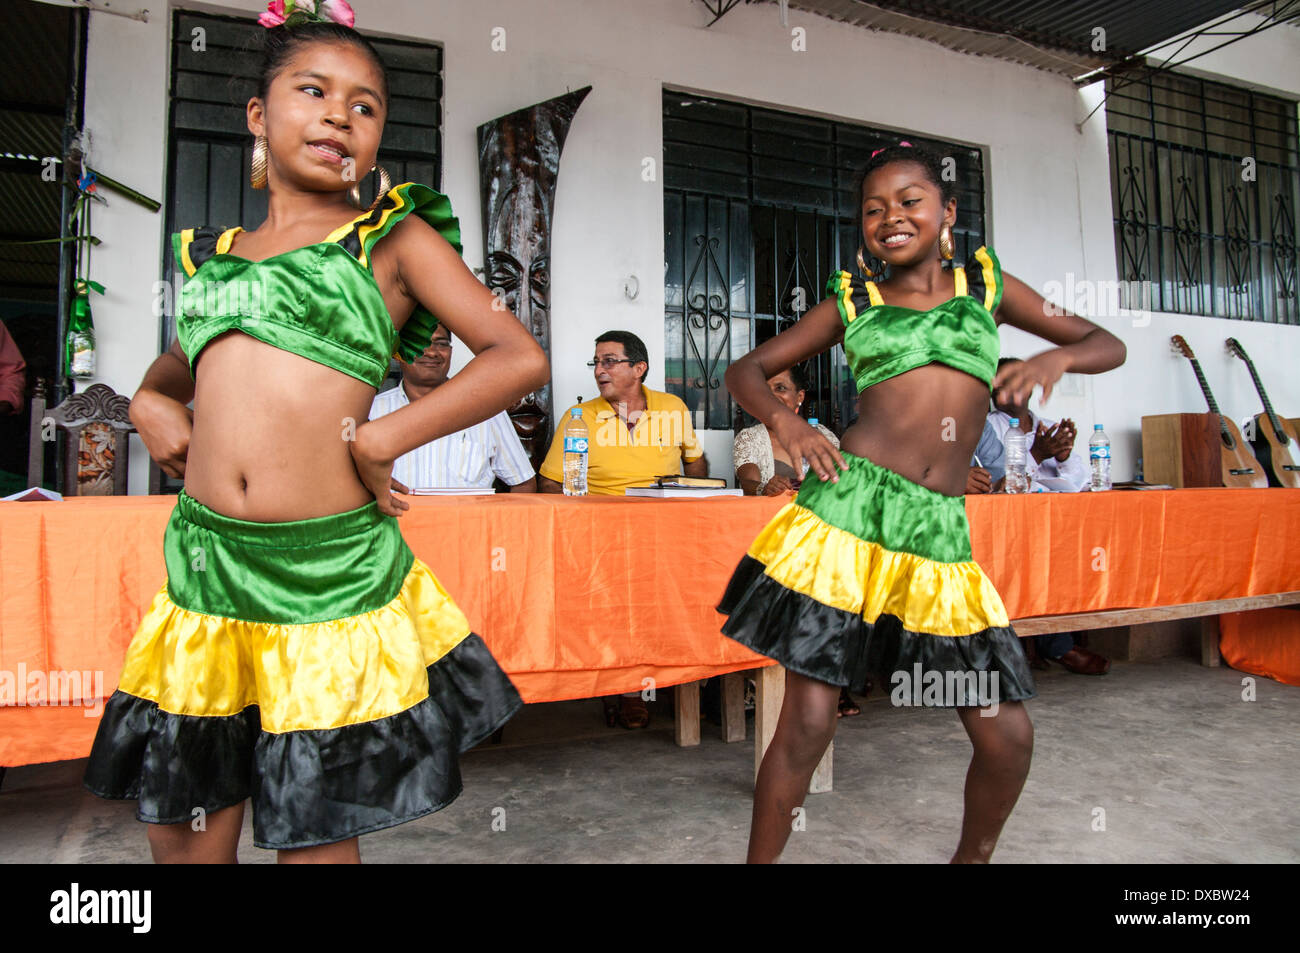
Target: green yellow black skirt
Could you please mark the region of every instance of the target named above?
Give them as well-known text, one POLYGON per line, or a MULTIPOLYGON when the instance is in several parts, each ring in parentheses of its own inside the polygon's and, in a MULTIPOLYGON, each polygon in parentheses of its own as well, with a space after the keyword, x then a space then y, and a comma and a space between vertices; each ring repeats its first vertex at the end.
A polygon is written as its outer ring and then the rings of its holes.
POLYGON ((850 468, 834 483, 812 477, 803 482, 795 499, 782 508, 752 543, 730 581, 717 611, 728 615, 722 631, 731 638, 805 676, 862 691, 869 675, 886 691, 910 684, 904 703, 956 706, 1023 700, 1036 695, 1033 678, 998 592, 972 557, 964 497, 948 496, 921 486, 863 457, 840 451, 850 468), (921 681, 927 689, 938 682, 956 691, 922 692, 921 681))
POLYGON ((88 763, 84 784, 98 796, 138 800, 137 817, 150 823, 192 823, 198 816, 252 799, 255 844, 277 849, 322 845, 398 824, 447 806, 462 790, 457 757, 496 730, 522 706, 514 686, 436 579, 405 543, 396 519, 381 514, 376 503, 337 515, 282 523, 253 523, 220 515, 182 492, 164 534, 167 583, 156 596, 130 644, 118 689, 107 703, 88 763))

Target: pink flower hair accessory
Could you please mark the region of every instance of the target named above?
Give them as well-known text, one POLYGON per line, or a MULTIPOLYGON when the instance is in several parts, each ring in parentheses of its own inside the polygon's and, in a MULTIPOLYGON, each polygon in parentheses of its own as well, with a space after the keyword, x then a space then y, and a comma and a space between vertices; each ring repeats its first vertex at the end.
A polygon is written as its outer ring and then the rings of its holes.
MULTIPOLYGON (((870 158, 874 159, 876 155, 884 151, 886 147, 882 147, 872 152, 870 158)), ((898 142, 900 147, 912 147, 913 144, 906 140, 898 142)))
POLYGON ((333 22, 350 28, 355 26, 355 13, 346 0, 270 0, 266 10, 258 18, 258 23, 267 28, 271 28, 282 25, 293 26, 309 22, 333 22))

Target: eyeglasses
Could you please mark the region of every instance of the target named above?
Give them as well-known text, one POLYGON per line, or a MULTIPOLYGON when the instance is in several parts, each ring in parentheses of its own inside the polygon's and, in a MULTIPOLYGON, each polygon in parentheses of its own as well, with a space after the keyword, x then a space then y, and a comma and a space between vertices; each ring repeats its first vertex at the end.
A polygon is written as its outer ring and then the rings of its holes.
POLYGON ((594 367, 599 366, 605 369, 609 369, 620 363, 634 364, 639 362, 632 359, 616 359, 611 357, 607 357, 602 359, 587 362, 588 367, 594 367))
POLYGON ((447 339, 438 339, 436 338, 431 340, 430 346, 435 348, 449 350, 453 347, 451 341, 447 339))

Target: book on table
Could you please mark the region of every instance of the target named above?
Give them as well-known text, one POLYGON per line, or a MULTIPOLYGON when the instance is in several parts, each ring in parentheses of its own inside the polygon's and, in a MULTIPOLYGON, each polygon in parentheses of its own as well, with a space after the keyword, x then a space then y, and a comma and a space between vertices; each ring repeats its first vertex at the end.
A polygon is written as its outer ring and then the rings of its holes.
POLYGON ((58 501, 64 499, 61 493, 40 487, 31 487, 1 498, 0 501, 58 501))
POLYGON ((717 496, 741 496, 744 492, 738 488, 728 488, 725 480, 720 478, 696 477, 689 477, 678 475, 662 475, 647 483, 630 486, 625 489, 625 496, 656 498, 703 498, 717 496))
POLYGON ((469 496, 480 495, 492 495, 496 493, 495 487, 479 488, 471 487, 461 488, 449 487, 445 488, 433 487, 412 487, 409 495, 430 496, 444 496, 465 495, 469 496))

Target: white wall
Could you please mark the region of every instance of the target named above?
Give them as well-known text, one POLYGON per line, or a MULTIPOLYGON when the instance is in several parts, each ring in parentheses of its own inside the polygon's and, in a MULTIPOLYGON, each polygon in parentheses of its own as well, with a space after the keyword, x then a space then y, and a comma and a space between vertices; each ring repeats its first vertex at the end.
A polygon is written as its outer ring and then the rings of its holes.
MULTIPOLYGON (((372 0, 358 4, 359 24, 366 30, 445 44, 445 147, 443 185, 462 221, 467 263, 482 266, 475 128, 488 119, 588 84, 594 87, 573 122, 561 165, 552 246, 553 379, 556 408, 596 392, 586 361, 597 333, 615 327, 639 332, 650 349, 649 387, 663 387, 662 184, 641 179, 643 157, 662 158, 661 90, 667 86, 985 146, 991 203, 989 238, 1008 270, 1040 289, 1052 281, 1116 278, 1104 110, 1076 129, 1099 93, 1030 68, 951 52, 922 40, 867 31, 790 10, 790 26, 806 30, 806 52, 796 52, 774 5, 739 6, 708 30, 704 5, 678 0, 554 0, 545 4, 512 0, 372 0), (629 273, 640 278, 641 294, 630 302, 621 290, 629 273), (492 30, 506 28, 506 51, 492 52, 492 30)), ((1068 380, 1043 410, 1048 417, 1073 416, 1085 435, 1094 420, 1104 423, 1114 442, 1117 478, 1130 476, 1140 445, 1140 415, 1204 408, 1187 363, 1165 355, 1169 334, 1179 332, 1215 353, 1223 328, 1239 337, 1255 359, 1276 406, 1300 413, 1300 387, 1291 373, 1300 329, 1160 315, 1143 328, 1121 315, 1089 315, 1129 343, 1128 365, 1103 377, 1068 380)), ((89 44, 87 121, 95 137, 95 162, 107 173, 161 199, 164 183, 169 12, 159 8, 147 24, 92 12, 89 44)), ((158 324, 148 305, 164 242, 160 217, 115 198, 96 211, 95 230, 106 242, 94 254, 94 275, 110 292, 95 304, 102 381, 130 394, 157 351, 158 324)), ((1300 31, 1277 30, 1268 57, 1219 57, 1224 66, 1273 85, 1300 51, 1300 31)), ((1257 409, 1249 382, 1232 360, 1200 355, 1223 410, 1238 418, 1257 409)), ((730 434, 704 435, 714 474, 730 476, 730 434)), ((1004 353, 1026 356, 1050 346, 1014 329, 1004 331, 1004 353)), ((137 440, 133 448, 132 492, 145 491, 144 455, 137 440)), ((250 0, 225 7, 186 3, 192 9, 253 14, 265 6, 250 0)))
POLYGON ((1243 32, 1262 27, 1267 20, 1255 14, 1244 13, 1224 23, 1221 17, 1199 27, 1205 29, 1217 23, 1215 31, 1221 34, 1199 37, 1180 50, 1181 43, 1162 46, 1150 54, 1158 65, 1172 58, 1174 63, 1186 63, 1178 70, 1207 78, 1290 98, 1300 97, 1300 26, 1288 25, 1272 26, 1257 35, 1214 49, 1232 38, 1223 31, 1243 32))

